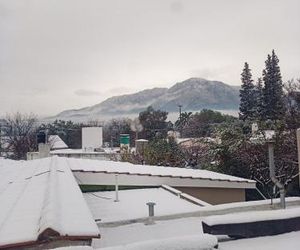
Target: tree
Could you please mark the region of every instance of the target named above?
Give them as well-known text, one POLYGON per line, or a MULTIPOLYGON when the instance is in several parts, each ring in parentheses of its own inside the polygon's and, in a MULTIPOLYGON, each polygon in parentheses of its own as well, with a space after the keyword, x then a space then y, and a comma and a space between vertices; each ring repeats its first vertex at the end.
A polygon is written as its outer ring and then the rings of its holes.
POLYGON ((192 112, 185 112, 181 113, 179 118, 178 119, 175 123, 175 128, 182 132, 182 128, 187 124, 190 119, 192 115, 192 112))
POLYGON ((287 129, 296 129, 300 127, 300 79, 295 80, 291 79, 284 84, 285 96, 286 114, 285 112, 286 125, 287 129))
POLYGON ((212 149, 217 140, 212 140, 204 138, 197 138, 195 139, 191 139, 187 141, 187 143, 183 142, 179 144, 180 149, 181 147, 182 154, 186 162, 185 166, 191 168, 202 169, 206 169, 211 167, 214 163, 214 156, 215 158, 214 152, 212 149))
POLYGON ((167 166, 174 167, 184 167, 186 164, 186 160, 184 155, 181 149, 176 142, 172 137, 167 138, 169 139, 160 139, 156 138, 149 142, 149 143, 145 151, 144 158, 145 163, 151 165, 167 166))
POLYGON ((168 112, 159 110, 160 109, 156 110, 151 106, 149 106, 146 110, 139 113, 139 120, 141 124, 143 127, 143 131, 141 132, 142 138, 146 139, 151 140, 157 137, 165 138, 167 134, 168 126, 168 122, 166 122, 168 112))
POLYGON ((279 64, 279 60, 273 49, 272 55, 268 55, 267 59, 265 62, 265 68, 263 71, 263 79, 264 83, 263 94, 263 115, 265 120, 273 120, 271 121, 283 120, 285 111, 284 98, 283 86, 281 74, 279 64))
MULTIPOLYGON (((268 158, 268 148, 267 143, 254 143, 249 140, 251 135, 245 135, 240 126, 228 126, 218 130, 221 141, 214 149, 216 156, 215 160, 218 164, 211 169, 212 170, 223 173, 250 179, 257 181, 257 187, 269 198, 274 197, 273 192, 273 188, 274 184, 270 178, 268 158)), ((276 132, 274 140, 275 142, 275 171, 276 177, 285 187, 289 194, 295 194, 296 190, 292 190, 292 185, 297 179, 298 174, 297 149, 296 132, 291 130, 284 133, 276 132)), ((278 196, 277 192, 274 196, 278 196)))
POLYGON ((4 145, 2 150, 6 153, 7 157, 18 160, 25 159, 27 152, 33 151, 37 149, 36 136, 37 128, 36 124, 37 120, 33 114, 26 115, 28 114, 15 113, 17 114, 7 115, 7 116, 2 126, 2 143, 4 145))
POLYGON ((247 62, 245 62, 243 71, 241 75, 242 87, 241 85, 240 94, 240 105, 239 110, 240 110, 239 114, 239 118, 244 121, 250 119, 250 120, 255 118, 255 114, 257 109, 255 85, 253 83, 251 70, 247 62))
POLYGON ((262 120, 263 114, 263 83, 261 78, 258 78, 256 86, 255 85, 256 90, 256 94, 255 98, 256 102, 256 113, 255 115, 258 120, 262 120))
POLYGON ((133 133, 130 127, 131 123, 131 120, 127 118, 122 118, 118 119, 113 119, 106 123, 105 124, 103 128, 103 138, 105 142, 109 142, 111 146, 116 147, 120 146, 120 134, 129 134, 130 136, 130 144, 133 145, 135 133, 133 133))
POLYGON ((182 130, 182 136, 185 137, 191 137, 195 138, 211 136, 215 128, 224 122, 229 122, 229 123, 237 119, 229 115, 224 115, 221 113, 216 111, 205 109, 204 109, 200 111, 202 112, 198 112, 190 116, 188 120, 184 126, 182 130))
POLYGON ((56 119, 53 123, 43 124, 39 127, 39 131, 40 130, 46 131, 48 135, 59 135, 64 142, 71 148, 81 148, 82 144, 81 139, 82 132, 81 130, 83 126, 83 124, 78 124, 71 121, 57 120, 56 119))

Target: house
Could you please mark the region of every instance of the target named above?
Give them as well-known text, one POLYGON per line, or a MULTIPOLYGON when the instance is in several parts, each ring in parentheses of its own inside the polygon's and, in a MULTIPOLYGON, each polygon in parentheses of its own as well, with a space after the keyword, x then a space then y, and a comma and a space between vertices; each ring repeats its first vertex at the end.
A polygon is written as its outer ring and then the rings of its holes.
POLYGON ((31 160, 41 158, 43 154, 43 156, 56 156, 70 158, 92 159, 97 160, 120 160, 120 148, 103 148, 103 136, 102 127, 83 127, 82 130, 82 148, 78 149, 73 149, 69 148, 63 140, 57 135, 49 135, 47 144, 41 148, 45 151, 48 146, 48 152, 27 152, 27 160, 31 160))
POLYGON ((42 144, 44 145, 39 144, 37 152, 27 152, 27 160, 30 160, 37 159, 49 156, 51 151, 59 150, 63 150, 68 149, 68 145, 63 141, 59 135, 49 135, 47 144, 42 144))
POLYGON ((88 159, 101 160, 120 160, 119 149, 103 148, 103 132, 102 127, 82 127, 82 148, 78 149, 58 148, 50 152, 50 155, 56 155, 61 157, 74 158, 88 159))
POLYGON ((70 158, 86 159, 101 160, 107 160, 105 161, 114 160, 120 160, 119 148, 112 148, 114 149, 108 148, 104 148, 96 150, 82 149, 59 149, 51 151, 50 150, 50 155, 52 156, 56 156, 70 158))
MULTIPOLYGON (((181 190, 181 187, 226 189, 229 194, 231 188, 242 189, 255 187, 255 182, 227 175, 222 175, 208 171, 147 166, 137 166, 128 163, 67 158, 54 156, 30 161, 16 161, 0 159, 0 249, 48 249, 67 246, 72 249, 104 249, 109 246, 115 249, 181 249, 187 246, 191 249, 212 249, 219 243, 215 236, 204 234, 201 225, 202 218, 208 216, 278 208, 279 200, 273 200, 273 205, 270 205, 270 200, 232 203, 217 205, 212 205, 181 190), (95 183, 99 185, 113 185, 116 190, 98 192, 82 193, 77 184, 95 183), (153 217, 151 218, 147 205, 149 201, 155 203, 153 217), (117 190, 120 186, 124 184, 140 188, 129 190, 117 190), (76 248, 77 244, 86 247, 76 248)), ((287 198, 287 206, 300 206, 300 198, 287 198)), ((298 234, 291 236, 294 240, 298 234)))
POLYGON ((50 149, 52 150, 67 149, 68 147, 68 145, 59 137, 61 136, 55 135, 49 135, 48 140, 48 141, 50 145, 50 149))
POLYGON ((84 161, 70 158, 69 163, 74 175, 80 184, 91 185, 115 185, 117 177, 118 185, 131 186, 137 186, 142 187, 168 185, 199 199, 211 204, 218 204, 232 202, 245 201, 245 189, 256 189, 256 181, 213 172, 206 170, 201 170, 181 168, 154 166, 140 165, 136 165, 126 162, 100 161, 94 161, 88 160, 84 161))

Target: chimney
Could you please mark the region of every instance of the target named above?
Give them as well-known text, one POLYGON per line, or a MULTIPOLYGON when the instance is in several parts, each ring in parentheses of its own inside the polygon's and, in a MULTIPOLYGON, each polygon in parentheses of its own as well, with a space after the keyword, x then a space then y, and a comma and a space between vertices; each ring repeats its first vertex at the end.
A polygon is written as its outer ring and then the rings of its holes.
POLYGON ((38 158, 45 158, 50 156, 50 146, 47 142, 47 136, 46 132, 42 131, 40 131, 39 133, 38 131, 36 138, 38 146, 38 158))
POLYGON ((43 143, 39 143, 38 146, 38 150, 39 154, 38 158, 45 158, 50 156, 50 145, 48 144, 43 143))

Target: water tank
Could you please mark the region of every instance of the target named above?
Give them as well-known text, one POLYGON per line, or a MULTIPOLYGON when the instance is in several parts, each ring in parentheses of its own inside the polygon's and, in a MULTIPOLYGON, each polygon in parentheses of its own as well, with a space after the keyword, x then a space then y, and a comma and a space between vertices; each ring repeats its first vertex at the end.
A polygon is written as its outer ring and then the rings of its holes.
POLYGON ((129 149, 130 147, 130 135, 128 134, 120 134, 120 148, 123 149, 129 149))
POLYGON ((37 144, 43 143, 44 145, 46 142, 46 133, 42 131, 41 131, 37 133, 37 144))
POLYGON ((102 127, 85 127, 83 128, 82 129, 82 147, 83 149, 87 149, 94 150, 98 148, 101 148, 103 143, 103 134, 102 127))

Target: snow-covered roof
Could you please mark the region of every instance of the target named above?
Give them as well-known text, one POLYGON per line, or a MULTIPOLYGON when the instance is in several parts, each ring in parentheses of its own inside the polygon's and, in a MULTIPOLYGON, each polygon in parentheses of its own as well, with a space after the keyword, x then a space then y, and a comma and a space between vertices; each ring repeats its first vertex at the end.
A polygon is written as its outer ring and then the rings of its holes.
MULTIPOLYGON (((131 224, 127 224, 114 226, 100 226, 101 239, 94 239, 92 245, 96 249, 103 249, 103 247, 116 247, 116 249, 121 249, 125 245, 141 242, 155 239, 160 240, 172 237, 179 237, 197 234, 200 238, 203 233, 201 222, 209 214, 199 213, 198 215, 194 214, 193 216, 189 215, 188 217, 182 216, 181 218, 175 217, 169 218, 166 220, 155 219, 155 224, 150 226, 143 223, 134 223, 137 221, 133 219, 131 224)), ((247 249, 272 249, 281 250, 285 244, 293 246, 292 248, 287 248, 294 250, 299 249, 298 238, 300 236, 300 232, 292 237, 288 237, 289 233, 281 235, 276 244, 269 243, 274 239, 275 241, 278 236, 272 236, 230 241, 230 238, 223 236, 220 237, 219 244, 219 248, 228 250, 247 249), (284 240, 287 235, 288 241, 284 240), (245 244, 248 240, 250 245, 245 244), (278 243, 281 247, 276 247, 278 243), (225 241, 222 241, 223 237, 225 241), (264 238, 266 240, 260 240, 264 238)), ((264 200, 262 201, 255 201, 232 203, 199 208, 199 210, 208 211, 215 211, 211 214, 224 214, 225 218, 230 213, 240 214, 238 213, 245 214, 241 211, 251 210, 254 211, 252 217, 262 212, 257 210, 265 209, 264 213, 272 212, 270 205, 271 200, 264 200), (268 206, 260 207, 259 206, 264 204, 268 206)), ((287 210, 293 209, 299 206, 299 198, 293 197, 295 198, 287 198, 287 210)), ((280 204, 280 199, 277 199, 272 201, 280 204)), ((188 241, 185 247, 189 247, 188 241)), ((274 210, 278 212, 283 210, 274 210)))
POLYGON ((277 235, 271 236, 253 238, 234 240, 229 240, 227 239, 222 242, 219 241, 219 248, 223 250, 251 250, 255 249, 260 250, 258 249, 269 250, 280 250, 284 249, 291 250, 298 250, 299 248, 299 244, 300 232, 298 231, 294 232, 277 235))
POLYGON ((176 138, 177 143, 180 143, 178 144, 188 141, 195 140, 195 138, 176 138))
POLYGON ((5 160, 0 160, 0 248, 11 246, 19 246, 38 243, 42 240, 53 239, 64 239, 73 238, 84 240, 88 240, 99 235, 99 231, 88 208, 81 192, 65 159, 56 157, 21 162, 5 160))
POLYGON ((136 142, 148 142, 150 140, 142 139, 137 139, 136 142))
POLYGON ((257 131, 250 139, 253 143, 266 143, 266 142, 274 140, 275 135, 275 131, 273 130, 265 130, 261 131, 257 131))
POLYGON ((116 150, 112 150, 109 148, 103 148, 103 151, 86 150, 84 149, 72 149, 66 148, 68 149, 59 149, 51 151, 50 154, 55 155, 79 155, 77 154, 84 155, 91 155, 91 154, 95 155, 112 154, 117 153, 116 150))
POLYGON ((57 135, 49 135, 48 141, 50 144, 51 149, 55 150, 56 149, 64 149, 68 148, 67 144, 57 135))
POLYGON ((182 146, 184 146, 188 147, 197 145, 202 144, 205 142, 216 142, 216 140, 215 138, 207 137, 201 137, 199 138, 176 138, 176 142, 182 146))
POLYGON ((143 223, 135 223, 113 227, 103 227, 105 226, 100 227, 101 239, 94 239, 92 245, 96 249, 98 248, 119 246, 121 247, 128 244, 142 242, 151 240, 156 239, 160 240, 172 237, 179 237, 198 234, 200 238, 203 233, 201 221, 200 217, 190 217, 188 218, 180 218, 168 220, 158 220, 152 225, 146 225, 143 223))
POLYGON ((87 203, 91 210, 95 220, 102 223, 111 222, 122 221, 140 218, 147 218, 148 214, 148 208, 146 204, 148 202, 155 202, 155 216, 169 215, 174 214, 184 213, 198 211, 200 206, 183 199, 162 188, 147 188, 149 189, 144 189, 122 190, 118 192, 119 202, 115 202, 115 192, 113 191, 98 192, 92 193, 84 193, 84 198, 86 199, 87 203))
MULTIPOLYGON (((168 167, 141 165, 136 165, 126 162, 101 161, 74 159, 69 158, 69 160, 72 171, 74 172, 93 173, 91 181, 96 181, 97 175, 94 173, 101 173, 106 175, 111 174, 119 174, 120 176, 120 183, 124 182, 124 184, 130 184, 130 180, 121 177, 125 175, 141 177, 144 177, 142 185, 159 185, 166 184, 170 186, 195 186, 219 187, 242 188, 255 188, 256 181, 218 173, 206 170, 201 170, 182 168, 168 167), (146 183, 146 177, 152 177, 151 179, 149 178, 146 183), (175 179, 177 183, 174 183, 175 179)), ((115 184, 108 180, 105 184, 105 178, 101 177, 102 185, 108 185, 115 184)), ((90 183, 83 183, 87 180, 79 179, 84 182, 81 184, 92 184, 90 183)), ((140 180, 134 180, 137 182, 140 180)))
POLYGON ((300 217, 300 208, 298 207, 294 207, 296 208, 282 209, 270 211, 251 211, 231 214, 221 215, 210 216, 204 219, 203 221, 210 226, 220 224, 226 224, 231 223, 229 224, 242 223, 248 223, 252 222, 261 221, 280 220, 293 218, 300 217))
POLYGON ((163 250, 182 250, 186 249, 191 250, 215 250, 218 245, 218 241, 216 237, 212 235, 208 234, 193 234, 193 235, 173 237, 161 239, 157 239, 155 238, 151 240, 133 243, 114 247, 102 248, 98 249, 109 250, 152 250, 156 249, 163 250))

